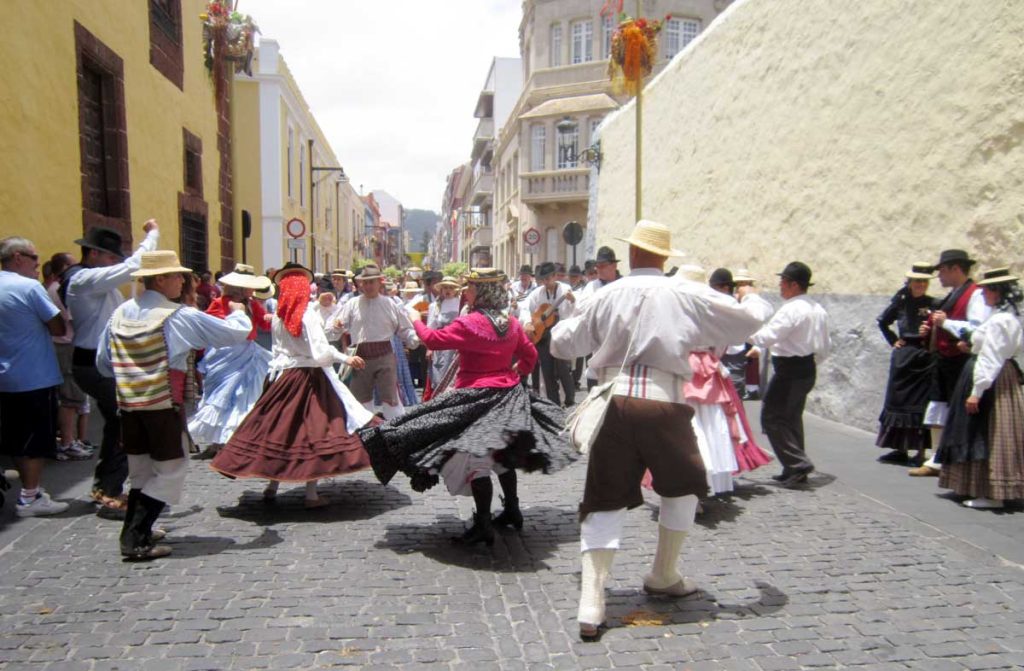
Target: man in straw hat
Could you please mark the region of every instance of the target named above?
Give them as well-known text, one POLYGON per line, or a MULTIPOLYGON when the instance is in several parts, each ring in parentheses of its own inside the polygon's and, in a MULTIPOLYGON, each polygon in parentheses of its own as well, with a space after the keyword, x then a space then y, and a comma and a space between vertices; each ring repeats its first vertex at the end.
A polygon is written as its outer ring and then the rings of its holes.
POLYGON ((581 639, 595 639, 605 619, 604 589, 620 539, 627 509, 642 504, 641 483, 646 469, 653 475, 653 488, 660 496, 659 539, 652 572, 643 578, 643 588, 648 593, 679 597, 695 593, 697 586, 678 572, 677 563, 684 539, 694 522, 698 497, 707 493, 707 478, 691 423, 694 410, 683 401, 682 386, 692 376, 687 361, 691 350, 711 344, 743 341, 759 327, 760 319, 740 303, 705 286, 664 277, 666 259, 683 254, 672 248, 670 230, 662 224, 642 219, 624 241, 628 243, 631 274, 601 289, 572 317, 559 323, 553 328, 551 346, 554 355, 567 358, 593 352, 591 363, 602 383, 612 383, 613 393, 590 453, 586 483, 581 506, 582 590, 578 617, 581 639))
POLYGON ((133 255, 125 259, 122 251, 123 241, 119 232, 99 227, 90 229, 84 238, 74 243, 82 247, 81 263, 66 270, 61 283, 60 293, 70 313, 74 324, 73 377, 83 391, 96 400, 104 422, 103 435, 93 481, 91 496, 101 506, 98 513, 117 517, 123 514, 126 504, 123 487, 128 474, 127 458, 120 444, 119 418, 114 383, 98 372, 95 361, 100 335, 116 307, 125 300, 120 287, 129 282, 131 273, 139 269, 143 253, 156 249, 159 237, 157 220, 151 219, 144 223, 145 238, 133 255))
POLYGON ((782 473, 774 478, 787 487, 804 482, 814 469, 805 449, 802 415, 807 397, 816 382, 816 365, 828 356, 831 347, 827 312, 806 295, 811 283, 812 270, 803 262, 795 261, 790 263, 778 274, 780 293, 785 302, 766 324, 747 341, 760 348, 771 347, 774 373, 765 392, 761 418, 761 425, 783 467, 782 473))
MULTIPOLYGON (((921 336, 929 340, 934 356, 933 380, 923 424, 932 429, 932 446, 936 448, 949 411, 948 404, 957 381, 969 357, 970 335, 991 313, 978 286, 970 277, 972 266, 976 263, 965 250, 949 249, 942 251, 934 267, 941 285, 951 290, 920 329, 921 336)), ((909 470, 908 474, 916 477, 940 475, 940 467, 932 457, 921 466, 909 470)))
POLYGON ((346 302, 340 312, 338 321, 345 333, 349 334, 352 345, 356 347, 356 355, 365 361, 365 368, 353 371, 349 387, 356 399, 368 409, 373 410, 375 389, 383 405, 383 414, 386 420, 400 416, 401 410, 398 392, 397 363, 391 339, 396 333, 407 348, 414 349, 420 346, 420 342, 405 311, 394 301, 382 294, 383 274, 376 265, 366 265, 355 279, 361 295, 346 302))
POLYGON ((224 321, 175 302, 180 296, 187 268, 182 267, 175 251, 161 250, 142 253, 139 268, 130 275, 143 281, 145 289, 137 298, 127 301, 116 309, 99 337, 96 365, 102 374, 114 379, 124 448, 128 456, 130 486, 124 523, 120 538, 121 555, 128 561, 148 560, 170 555, 171 547, 155 544, 163 534, 154 535, 153 524, 166 505, 179 503, 187 470, 187 438, 184 418, 180 412, 182 386, 174 384, 175 373, 185 374, 189 351, 244 343, 251 332, 252 325, 240 303, 230 304, 232 312, 224 321))

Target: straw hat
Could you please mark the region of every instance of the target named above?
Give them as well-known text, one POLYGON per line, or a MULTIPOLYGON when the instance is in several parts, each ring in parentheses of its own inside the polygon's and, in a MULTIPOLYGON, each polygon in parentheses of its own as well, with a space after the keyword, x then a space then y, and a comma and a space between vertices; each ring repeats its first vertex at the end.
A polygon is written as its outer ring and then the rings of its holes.
POLYGON ((703 284, 706 280, 706 275, 704 269, 698 265, 689 264, 681 266, 678 268, 676 277, 696 282, 703 284))
POLYGON ((276 286, 271 283, 269 287, 264 290, 255 290, 253 296, 256 299, 264 301, 274 297, 276 290, 276 286))
POLYGON ((253 266, 237 263, 232 272, 222 276, 219 281, 221 284, 240 288, 258 290, 265 290, 273 284, 269 278, 255 275, 253 266))
POLYGON ((739 268, 732 272, 733 283, 745 282, 753 283, 757 281, 748 269, 744 268, 739 268))
POLYGON ((482 283, 501 282, 507 279, 502 271, 492 268, 472 268, 465 279, 469 283, 482 283))
POLYGON ((976 283, 980 286, 989 286, 1016 281, 1020 278, 1016 276, 1011 275, 1008 267, 1002 267, 985 271, 981 280, 976 283))
POLYGON ((457 290, 461 288, 461 284, 457 278, 450 276, 444 276, 441 281, 437 282, 435 286, 440 288, 447 287, 457 290))
POLYGON ((355 280, 366 280, 383 278, 385 277, 378 266, 372 264, 368 264, 361 269, 360 273, 356 276, 355 280))
POLYGON ((180 273, 192 273, 191 269, 182 266, 176 252, 171 250, 144 251, 141 258, 141 268, 131 274, 131 278, 138 278, 180 273))
POLYGON ((311 283, 313 280, 313 273, 306 267, 294 262, 288 262, 281 268, 276 270, 269 278, 274 282, 278 282, 287 275, 297 273, 304 275, 311 283))
POLYGON ((678 257, 685 256, 685 253, 671 246, 671 233, 668 227, 663 224, 649 220, 639 220, 634 228, 629 238, 616 237, 615 239, 626 242, 631 245, 660 256, 667 257, 678 257))
POLYGON ((416 294, 421 292, 422 290, 418 283, 414 281, 406 281, 400 291, 400 293, 405 294, 416 294))
POLYGON ((934 278, 934 268, 931 264, 924 262, 914 262, 911 269, 904 276, 909 279, 929 280, 934 278))

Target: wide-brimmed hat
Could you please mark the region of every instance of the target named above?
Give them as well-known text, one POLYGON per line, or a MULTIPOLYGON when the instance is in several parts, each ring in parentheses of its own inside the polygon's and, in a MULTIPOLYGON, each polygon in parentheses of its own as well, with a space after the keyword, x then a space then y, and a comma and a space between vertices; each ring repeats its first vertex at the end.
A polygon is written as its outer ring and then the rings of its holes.
POLYGON ((976 263, 976 261, 970 258, 966 251, 959 249, 950 249, 941 251, 939 261, 933 265, 934 269, 942 265, 955 262, 960 262, 965 263, 970 266, 976 263))
POLYGON ((746 282, 753 283, 757 281, 748 269, 744 268, 739 268, 731 272, 734 283, 746 282))
POLYGON ((331 277, 341 277, 346 278, 350 277, 350 272, 346 269, 335 269, 330 272, 331 277))
POLYGON ((276 293, 276 287, 272 282, 266 289, 262 290, 258 289, 254 291, 253 297, 259 300, 263 300, 264 301, 274 297, 276 293))
POLYGON ((74 244, 80 247, 102 251, 115 255, 122 259, 125 258, 122 248, 123 242, 122 236, 115 230, 103 227, 94 227, 87 231, 84 238, 75 241, 74 244))
POLYGON ((402 293, 414 294, 421 293, 422 289, 417 282, 409 280, 411 281, 406 281, 400 291, 402 293))
POLYGON ((264 290, 273 284, 270 279, 266 277, 256 275, 253 266, 240 263, 237 262, 232 272, 225 275, 220 278, 219 282, 224 285, 256 290, 264 290))
POLYGON ((798 261, 790 262, 790 263, 777 275, 795 282, 803 287, 814 286, 811 281, 812 271, 806 264, 798 261))
POLYGON ((929 280, 934 278, 934 266, 925 262, 914 262, 912 266, 911 270, 904 274, 907 279, 929 280))
POLYGON ((156 250, 143 252, 141 259, 141 265, 139 269, 130 274, 132 278, 138 278, 180 273, 192 273, 191 269, 182 266, 176 252, 172 250, 156 250))
POLYGON ((663 257, 683 257, 686 253, 671 247, 671 233, 669 228, 663 224, 649 220, 639 220, 628 238, 615 237, 615 239, 623 241, 638 248, 663 257))
POLYGON ((537 278, 542 279, 548 277, 556 272, 556 265, 552 262, 544 262, 538 265, 536 272, 537 278))
POLYGON ((582 276, 583 272, 578 265, 572 265, 569 269, 569 273, 568 273, 570 277, 577 276, 582 276))
POLYGON ((416 266, 412 266, 405 269, 405 274, 414 279, 420 279, 423 273, 423 269, 416 266))
POLYGON ((1011 275, 1008 267, 1002 267, 989 270, 984 272, 981 280, 976 283, 980 286, 989 286, 1017 281, 1020 279, 1017 276, 1011 275))
POLYGON ((675 276, 696 282, 701 283, 705 282, 705 271, 701 266, 693 264, 684 264, 676 269, 676 273, 675 276))
POLYGON ((292 262, 288 262, 281 268, 276 270, 270 277, 273 282, 277 283, 287 275, 298 273, 304 275, 309 282, 313 282, 314 278, 313 272, 300 264, 292 262))
POLYGON ((464 279, 469 283, 480 283, 503 282, 506 278, 505 274, 501 271, 494 268, 472 268, 464 279))
POLYGON ((732 272, 726 268, 716 268, 711 274, 708 280, 708 284, 713 287, 721 285, 727 285, 731 287, 735 287, 735 281, 732 272))
POLYGON ((596 267, 597 261, 593 259, 589 259, 585 261, 583 271, 584 269, 584 273, 587 273, 596 271, 596 267))
POLYGON ((615 251, 611 247, 603 246, 598 249, 595 262, 595 263, 619 263, 619 261, 616 257, 615 251))
POLYGON ((379 267, 375 265, 371 264, 363 267, 355 278, 358 281, 383 278, 384 276, 379 267))
POLYGON ((525 264, 520 267, 519 274, 522 275, 524 274, 532 276, 535 275, 532 268, 529 264, 525 264))
POLYGON ((461 288, 462 286, 460 282, 457 278, 450 276, 444 276, 441 280, 437 282, 435 286, 439 287, 449 287, 457 290, 461 288))

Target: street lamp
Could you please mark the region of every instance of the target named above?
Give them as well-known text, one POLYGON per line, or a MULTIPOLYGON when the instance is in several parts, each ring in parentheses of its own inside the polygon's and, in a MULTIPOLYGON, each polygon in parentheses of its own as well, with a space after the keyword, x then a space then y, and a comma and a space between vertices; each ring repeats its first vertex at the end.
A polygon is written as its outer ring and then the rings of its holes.
MULTIPOLYGON (((559 151, 564 152, 563 158, 569 163, 582 162, 595 167, 599 172, 602 158, 602 154, 600 150, 600 140, 597 140, 586 149, 581 152, 572 152, 568 146, 563 147, 559 147, 559 151)), ((556 129, 561 133, 567 133, 578 129, 578 123, 570 117, 566 116, 556 124, 556 129)))
POLYGON ((316 231, 315 227, 316 209, 314 197, 316 184, 313 178, 315 172, 339 172, 338 181, 339 184, 348 182, 349 180, 342 167, 338 166, 313 166, 314 148, 314 139, 308 139, 309 173, 310 221, 310 267, 314 272, 316 269, 316 244, 315 235, 316 231))

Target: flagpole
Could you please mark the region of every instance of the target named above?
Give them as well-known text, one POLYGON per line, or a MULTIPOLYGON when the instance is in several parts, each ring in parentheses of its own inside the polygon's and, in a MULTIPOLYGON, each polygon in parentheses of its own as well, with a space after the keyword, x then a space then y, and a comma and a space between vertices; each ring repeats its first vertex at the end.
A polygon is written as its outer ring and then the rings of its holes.
MULTIPOLYGON (((636 97, 635 142, 635 221, 640 221, 642 217, 642 115, 643 89, 643 75, 641 74, 636 97)), ((642 0, 636 0, 636 9, 635 18, 639 19, 641 15, 641 8, 642 0)))

